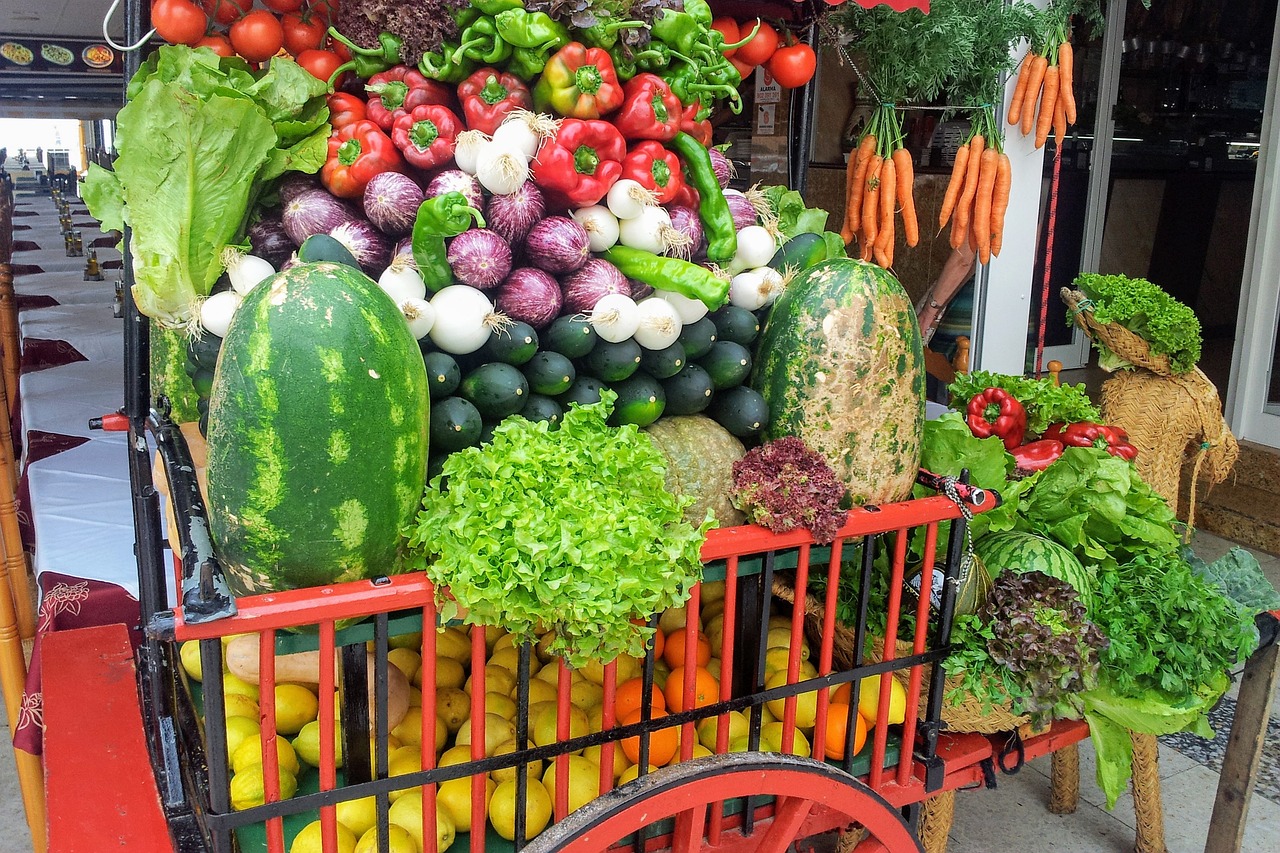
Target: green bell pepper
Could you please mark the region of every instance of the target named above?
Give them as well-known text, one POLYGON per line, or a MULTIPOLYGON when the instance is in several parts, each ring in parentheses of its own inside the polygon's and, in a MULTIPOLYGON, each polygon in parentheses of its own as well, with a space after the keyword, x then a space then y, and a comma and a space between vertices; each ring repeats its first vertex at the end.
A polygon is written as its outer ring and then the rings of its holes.
POLYGON ((543 12, 528 12, 521 8, 501 12, 494 17, 498 35, 515 48, 543 49, 549 52, 556 50, 570 42, 571 38, 567 28, 543 12))
POLYGON ((591 47, 610 49, 616 45, 620 36, 620 31, 626 29, 644 28, 647 26, 643 20, 625 20, 619 21, 599 22, 593 26, 578 30, 579 40, 591 47))
POLYGON ((486 223, 480 212, 470 206, 465 196, 454 190, 424 201, 419 207, 412 234, 412 255, 424 282, 433 293, 453 283, 454 276, 447 259, 445 240, 466 231, 474 224, 483 229, 486 223))
POLYGON ((510 10, 523 8, 523 0, 471 0, 471 6, 483 14, 490 16, 494 16, 502 12, 510 10))
POLYGON ((685 13, 689 15, 704 29, 710 29, 712 24, 714 15, 709 3, 704 0, 684 0, 683 7, 685 13))
POLYGON ((666 145, 678 154, 684 162, 686 182, 699 192, 699 215, 708 244, 707 251, 708 259, 721 264, 730 260, 737 254, 737 238, 732 215, 713 168, 708 149, 688 133, 680 132, 666 145))
POLYGON ((702 41, 707 28, 702 25, 688 12, 677 12, 665 7, 652 26, 651 31, 654 38, 685 55, 694 53, 700 41, 702 41))

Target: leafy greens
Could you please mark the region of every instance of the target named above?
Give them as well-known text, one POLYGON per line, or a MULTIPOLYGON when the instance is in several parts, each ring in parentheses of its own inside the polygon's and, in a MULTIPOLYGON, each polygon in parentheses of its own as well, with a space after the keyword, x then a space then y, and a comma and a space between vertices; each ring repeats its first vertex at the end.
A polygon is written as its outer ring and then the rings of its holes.
POLYGON ((971 398, 989 387, 1001 388, 1007 391, 1024 406, 1027 412, 1028 432, 1037 435, 1043 434, 1051 423, 1101 422, 1101 414, 1088 397, 1083 383, 1076 385, 1066 384, 1056 385, 1051 378, 1036 379, 983 371, 975 371, 967 374, 958 374, 949 387, 953 405, 962 410, 971 398))
MULTIPOLYGON (((1146 279, 1117 275, 1081 274, 1073 284, 1091 300, 1094 319, 1100 323, 1116 323, 1146 340, 1153 354, 1168 354, 1174 373, 1191 371, 1200 360, 1202 345, 1201 325, 1194 311, 1146 279)), ((1100 355, 1100 365, 1109 371, 1133 366, 1095 339, 1100 355)))

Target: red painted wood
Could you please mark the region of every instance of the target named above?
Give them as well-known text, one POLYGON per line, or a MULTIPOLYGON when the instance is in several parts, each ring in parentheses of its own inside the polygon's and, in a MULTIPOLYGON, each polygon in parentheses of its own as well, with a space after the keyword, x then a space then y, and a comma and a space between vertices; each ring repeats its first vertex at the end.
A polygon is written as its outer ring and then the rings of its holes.
POLYGON ((173 849, 145 743, 132 648, 124 625, 112 625, 48 633, 42 641, 44 720, 44 754, 49 825, 48 853, 101 853, 112 850, 164 851, 173 849))
POLYGON ((816 805, 814 801, 801 797, 783 797, 776 804, 775 816, 760 846, 761 853, 783 853, 799 836, 800 829, 816 805))

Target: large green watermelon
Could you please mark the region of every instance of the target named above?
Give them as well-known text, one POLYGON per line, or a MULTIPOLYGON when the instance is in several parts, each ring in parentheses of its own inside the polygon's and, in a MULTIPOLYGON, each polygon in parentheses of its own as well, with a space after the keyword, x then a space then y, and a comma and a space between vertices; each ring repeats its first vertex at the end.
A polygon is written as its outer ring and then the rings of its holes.
POLYGON ((898 281, 887 271, 859 260, 844 258, 824 261, 800 273, 774 305, 760 337, 751 385, 767 400, 771 414, 765 439, 795 435, 824 456, 847 487, 855 504, 875 504, 904 499, 912 488, 919 464, 924 416, 925 380, 921 340, 913 306, 898 281))
POLYGON ((420 351, 395 303, 369 278, 354 268, 325 262, 299 265, 255 287, 239 307, 221 348, 209 407, 208 472, 210 523, 217 554, 226 567, 233 592, 239 595, 333 583, 394 573, 402 569, 401 531, 419 510, 425 479, 429 420, 427 379, 420 351))
POLYGON ((974 549, 992 580, 1005 570, 1019 573, 1037 571, 1065 582, 1076 590, 1087 611, 1091 610, 1096 589, 1096 582, 1093 574, 1081 564, 1069 550, 1056 542, 1034 533, 1019 531, 1004 531, 983 536, 974 543, 974 549))

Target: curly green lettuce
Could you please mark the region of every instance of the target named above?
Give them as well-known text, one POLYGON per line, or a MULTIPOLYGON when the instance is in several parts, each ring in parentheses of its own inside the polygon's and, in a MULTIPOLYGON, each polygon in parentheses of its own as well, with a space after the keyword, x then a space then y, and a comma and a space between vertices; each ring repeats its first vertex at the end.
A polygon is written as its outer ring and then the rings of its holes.
MULTIPOLYGON (((1202 343, 1201 325, 1194 311, 1146 279, 1117 275, 1081 274, 1073 284, 1092 301, 1094 318, 1101 323, 1115 323, 1133 332, 1148 342, 1152 353, 1168 355, 1174 372, 1179 373, 1192 370, 1200 360, 1202 343)), ((1101 366, 1111 370, 1133 366, 1095 340, 1099 349, 1101 366)))

